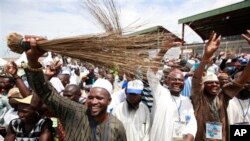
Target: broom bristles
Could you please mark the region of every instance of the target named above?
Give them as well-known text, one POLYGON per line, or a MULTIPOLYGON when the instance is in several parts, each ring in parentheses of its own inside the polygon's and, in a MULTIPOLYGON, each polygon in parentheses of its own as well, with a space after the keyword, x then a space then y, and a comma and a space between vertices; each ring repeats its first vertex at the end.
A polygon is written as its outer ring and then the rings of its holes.
POLYGON ((21 47, 20 49, 20 44, 22 39, 23 39, 22 35, 16 33, 12 33, 8 35, 7 40, 7 44, 11 51, 21 54, 23 51, 21 47))
MULTIPOLYGON (((172 42, 172 38, 171 34, 164 33, 156 34, 143 35, 131 36, 124 36, 116 34, 93 35, 81 36, 65 38, 49 40, 38 42, 38 48, 44 50, 49 51, 70 57, 79 59, 90 62, 94 62, 94 64, 102 64, 108 66, 125 67, 129 70, 135 70, 137 66, 142 66, 144 67, 149 66, 149 62, 143 62, 144 57, 138 54, 139 51, 146 51, 150 49, 159 49, 167 42, 172 42)), ((8 45, 11 50, 17 53, 21 53, 21 49, 19 46, 20 40, 22 36, 17 33, 8 35, 8 45)))
MULTIPOLYGON (((112 0, 103 0, 99 1, 95 0, 85 0, 85 6, 89 12, 95 19, 104 29, 107 33, 95 35, 88 35, 71 37, 58 39, 48 40, 38 42, 38 47, 42 50, 49 51, 74 58, 80 59, 86 61, 90 63, 112 67, 122 68, 126 68, 127 73, 133 74, 137 68, 143 69, 143 71, 147 69, 150 64, 147 57, 140 56, 138 53, 142 50, 147 51, 151 49, 159 49, 167 42, 173 42, 173 35, 169 33, 159 33, 139 35, 134 36, 122 35, 125 29, 122 29, 120 24, 119 13, 116 7, 116 3, 112 0)), ((23 52, 19 46, 22 36, 16 33, 8 35, 8 45, 10 49, 14 52, 19 53, 23 52)))

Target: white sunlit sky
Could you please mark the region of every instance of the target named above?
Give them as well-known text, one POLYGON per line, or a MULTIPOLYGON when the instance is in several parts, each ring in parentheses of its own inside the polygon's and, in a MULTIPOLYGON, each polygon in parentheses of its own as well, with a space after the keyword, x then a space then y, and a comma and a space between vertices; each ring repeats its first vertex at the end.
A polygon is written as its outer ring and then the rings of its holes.
MULTIPOLYGON (((78 35, 82 35, 94 33, 100 33, 104 32, 101 27, 97 25, 82 5, 84 0, 0 0, 0 58, 11 58, 19 56, 11 52, 8 48, 6 42, 6 36, 13 31, 24 35, 28 34, 45 36, 49 39, 78 35)), ((181 32, 182 28, 181 24, 178 24, 178 19, 184 18, 190 16, 203 12, 204 12, 242 1, 243 0, 116 0, 117 3, 120 10, 120 17, 122 26, 125 27, 138 20, 139 25, 141 23, 145 24, 141 29, 159 25, 164 27, 178 36, 181 37, 181 32)), ((185 31, 185 40, 187 43, 198 42, 202 41, 198 35, 186 26, 185 31)))

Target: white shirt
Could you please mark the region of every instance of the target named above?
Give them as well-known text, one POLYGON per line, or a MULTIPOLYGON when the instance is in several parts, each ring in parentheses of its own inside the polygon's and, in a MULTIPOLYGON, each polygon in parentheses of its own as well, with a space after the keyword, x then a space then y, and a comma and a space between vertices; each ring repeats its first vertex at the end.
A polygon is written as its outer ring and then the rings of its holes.
POLYGON ((229 104, 227 110, 228 114, 229 124, 232 124, 244 122, 249 122, 250 124, 250 109, 249 105, 250 99, 242 100, 239 99, 235 97, 229 101, 229 104), (245 121, 242 119, 244 119, 243 115, 243 111, 245 116, 245 121), (240 106, 242 105, 242 107, 240 106), (241 102, 241 105, 240 104, 241 102))
POLYGON ((152 71, 148 71, 147 76, 149 84, 152 90, 152 94, 154 98, 154 102, 152 110, 152 124, 150 136, 150 140, 155 141, 172 141, 173 139, 173 133, 174 125, 175 121, 179 121, 178 107, 179 107, 180 117, 181 121, 187 122, 186 123, 186 125, 182 132, 185 134, 191 134, 195 137, 197 130, 197 122, 194 113, 193 107, 189 98, 180 95, 179 97, 173 96, 171 95, 169 90, 164 87, 160 85, 159 80, 156 75, 152 71))
POLYGON ((80 81, 80 76, 76 75, 74 70, 71 71, 70 79, 70 83, 68 84, 72 84, 79 85, 79 84, 81 80, 80 81))
POLYGON ((10 108, 12 109, 9 109, 6 113, 4 117, 4 126, 7 128, 11 120, 18 118, 19 118, 18 113, 17 111, 14 111, 14 108, 10 108))
POLYGON ((109 112, 109 113, 116 107, 121 103, 125 101, 126 99, 125 89, 121 89, 121 90, 114 92, 111 96, 112 99, 110 104, 108 105, 107 112, 109 112))
POLYGON ((59 93, 60 93, 65 89, 61 81, 58 77, 52 77, 50 80, 50 81, 52 85, 57 91, 59 93))
POLYGON ((139 108, 136 110, 134 110, 128 109, 128 105, 127 101, 125 101, 119 105, 113 110, 112 114, 115 116, 122 122, 124 127, 126 131, 127 140, 130 141, 149 141, 150 123, 150 114, 149 110, 146 105, 144 105, 141 101, 139 104, 139 108))

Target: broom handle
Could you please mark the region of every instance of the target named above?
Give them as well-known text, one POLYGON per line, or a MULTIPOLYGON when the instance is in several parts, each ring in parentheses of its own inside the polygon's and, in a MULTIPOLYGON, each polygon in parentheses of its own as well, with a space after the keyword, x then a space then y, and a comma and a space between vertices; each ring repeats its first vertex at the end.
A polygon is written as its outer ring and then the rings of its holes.
MULTIPOLYGON (((25 41, 23 37, 20 41, 19 45, 22 49, 24 51, 29 51, 27 50, 31 49, 30 42, 29 41, 25 41)), ((43 50, 45 49, 43 49, 38 45, 41 44, 48 41, 49 40, 44 40, 42 41, 37 41, 38 47, 39 49, 43 50)))
POLYGON ((25 42, 22 38, 20 42, 20 46, 23 50, 24 51, 29 51, 27 50, 31 49, 30 44, 30 42, 26 41, 25 42))

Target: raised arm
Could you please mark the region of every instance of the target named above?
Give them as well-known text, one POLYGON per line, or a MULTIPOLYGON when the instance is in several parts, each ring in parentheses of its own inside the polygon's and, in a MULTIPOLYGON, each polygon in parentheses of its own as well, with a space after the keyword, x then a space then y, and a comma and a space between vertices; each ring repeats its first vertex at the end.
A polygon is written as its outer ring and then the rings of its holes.
POLYGON ((147 79, 150 87, 152 91, 152 94, 155 98, 155 96, 158 92, 157 91, 159 90, 160 86, 160 78, 158 78, 157 73, 158 69, 160 66, 160 62, 167 51, 172 47, 176 45, 179 45, 180 43, 181 42, 177 42, 169 43, 169 42, 163 45, 165 46, 162 48, 161 49, 157 55, 151 62, 151 66, 147 73, 147 79))
MULTIPOLYGON (((244 85, 246 82, 250 80, 250 61, 249 61, 246 67, 242 73, 242 75, 237 79, 235 81, 236 84, 244 85)), ((250 30, 247 30, 247 34, 242 34, 242 36, 249 44, 250 46, 250 30)))
POLYGON ((22 79, 17 74, 18 69, 16 64, 14 63, 16 62, 11 62, 6 66, 7 68, 6 70, 8 74, 9 74, 15 79, 15 83, 17 87, 18 87, 20 92, 23 97, 27 97, 27 96, 31 95, 31 92, 27 87, 22 79))
POLYGON ((35 36, 26 36, 26 40, 30 42, 31 49, 27 50, 26 52, 28 63, 28 67, 27 71, 28 75, 28 79, 30 82, 32 88, 41 99, 50 109, 53 113, 63 121, 70 116, 72 116, 76 114, 76 112, 79 112, 85 109, 82 105, 72 101, 64 97, 60 96, 52 85, 46 81, 43 73, 42 66, 38 61, 39 57, 40 57, 46 52, 42 50, 41 50, 37 47, 36 42, 45 39, 35 36))
MULTIPOLYGON (((199 95, 196 94, 199 94, 201 92, 202 88, 202 78, 205 68, 205 67, 211 60, 213 55, 219 47, 221 38, 221 36, 217 37, 217 34, 214 32, 212 32, 210 36, 209 41, 207 43, 205 48, 203 57, 197 69, 195 70, 192 81, 192 95, 193 99, 196 99, 194 98, 199 95)), ((197 101, 197 100, 193 100, 193 101, 197 101)))
POLYGON ((214 32, 212 32, 209 39, 208 43, 206 45, 203 57, 200 63, 198 68, 195 71, 193 77, 201 81, 202 79, 203 73, 205 69, 205 67, 211 60, 213 55, 219 47, 221 38, 221 36, 217 37, 217 34, 214 32))
POLYGON ((164 48, 163 46, 158 53, 154 59, 153 57, 151 69, 156 73, 157 72, 159 67, 160 67, 160 62, 165 54, 169 49, 173 47, 181 44, 181 42, 168 42, 164 44, 164 48))

